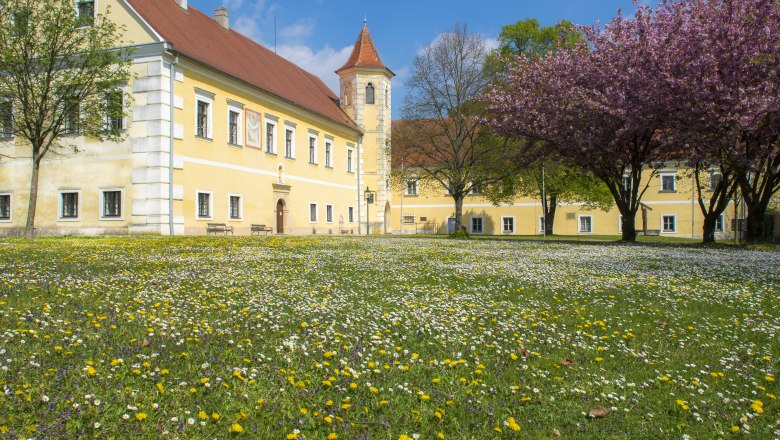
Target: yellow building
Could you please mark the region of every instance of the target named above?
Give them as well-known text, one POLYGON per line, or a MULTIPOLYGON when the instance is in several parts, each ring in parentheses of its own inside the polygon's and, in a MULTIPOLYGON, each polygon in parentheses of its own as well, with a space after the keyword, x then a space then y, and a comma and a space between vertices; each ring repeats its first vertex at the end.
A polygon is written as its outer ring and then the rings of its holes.
MULTIPOLYGON (((638 232, 647 229, 648 234, 684 238, 702 238, 703 218, 690 176, 690 169, 670 164, 654 173, 648 171, 643 174, 643 185, 649 181, 647 190, 642 198, 643 208, 636 216, 635 223, 638 232)), ((413 176, 406 180, 396 192, 392 209, 397 215, 393 223, 393 231, 397 233, 445 233, 454 229, 454 201, 440 186, 416 180, 413 176)), ((520 196, 511 204, 494 205, 479 194, 469 194, 464 201, 462 222, 468 232, 474 234, 497 235, 542 235, 544 231, 542 201, 520 196)), ((616 207, 607 212, 595 209, 589 209, 582 203, 561 203, 556 212, 553 224, 555 234, 572 236, 603 235, 621 235, 621 216, 616 207)), ((732 203, 723 214, 717 226, 716 238, 733 238, 731 220, 735 217, 732 203)), ((744 218, 741 212, 738 218, 744 218)))
MULTIPOLYGON (((41 168, 36 226, 38 234, 150 233, 155 234, 206 234, 209 222, 233 226, 235 234, 249 234, 251 225, 266 225, 275 233, 294 234, 365 233, 366 209, 364 190, 368 186, 376 195, 370 219, 376 231, 389 230, 391 194, 388 187, 390 168, 386 143, 390 125, 392 72, 382 64, 365 23, 349 60, 338 72, 341 77, 341 96, 337 96, 318 78, 231 29, 227 9, 217 8, 214 19, 189 6, 186 0, 77 0, 82 14, 96 9, 126 28, 121 45, 133 47, 133 80, 127 86, 132 95, 128 117, 122 122, 128 136, 122 143, 103 143, 79 135, 68 140, 80 150, 75 155, 45 158, 41 168)), ((0 153, 19 158, 0 163, 0 204, 9 209, 0 209, 0 233, 17 234, 24 229, 29 193, 30 161, 12 139, 0 140, 0 153)))

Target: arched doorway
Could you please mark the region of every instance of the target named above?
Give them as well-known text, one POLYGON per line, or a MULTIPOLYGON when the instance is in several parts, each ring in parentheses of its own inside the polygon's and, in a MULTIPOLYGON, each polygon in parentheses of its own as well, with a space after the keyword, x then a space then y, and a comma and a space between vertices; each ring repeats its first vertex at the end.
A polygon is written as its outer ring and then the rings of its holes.
POLYGON ((279 199, 276 205, 276 230, 277 234, 284 234, 284 201, 281 199, 279 199))
POLYGON ((391 210, 390 203, 388 202, 385 207, 384 214, 384 233, 387 234, 391 233, 391 210))

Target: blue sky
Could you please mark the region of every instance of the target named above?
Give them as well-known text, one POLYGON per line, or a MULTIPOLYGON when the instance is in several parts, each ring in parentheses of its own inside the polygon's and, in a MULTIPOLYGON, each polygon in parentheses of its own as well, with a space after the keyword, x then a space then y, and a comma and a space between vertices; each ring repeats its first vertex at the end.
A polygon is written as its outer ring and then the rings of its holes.
POLYGON ((277 52, 319 77, 334 90, 338 90, 338 77, 333 72, 346 61, 361 27, 365 15, 375 43, 385 64, 398 75, 393 82, 393 118, 399 117, 405 91, 404 82, 411 69, 414 56, 440 34, 450 29, 457 23, 466 23, 471 31, 483 34, 487 39, 495 40, 502 26, 527 18, 536 18, 544 25, 551 25, 560 20, 567 19, 579 24, 592 24, 599 20, 605 22, 614 17, 620 7, 628 15, 634 12, 633 0, 531 0, 433 1, 429 0, 372 2, 348 0, 189 0, 189 4, 212 16, 215 7, 226 6, 230 12, 231 27, 270 48, 274 47, 274 21, 276 21, 277 52))

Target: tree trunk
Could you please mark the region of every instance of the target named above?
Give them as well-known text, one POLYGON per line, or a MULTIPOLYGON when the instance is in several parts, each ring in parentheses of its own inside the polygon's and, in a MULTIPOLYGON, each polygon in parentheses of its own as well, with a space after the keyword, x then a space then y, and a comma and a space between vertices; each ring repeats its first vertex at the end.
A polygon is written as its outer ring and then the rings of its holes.
POLYGON ((25 229, 25 238, 32 239, 35 235, 35 228, 34 226, 37 203, 38 187, 39 173, 40 161, 37 161, 33 158, 29 199, 28 214, 25 229))
POLYGON ((455 203, 455 232, 462 231, 466 231, 462 223, 463 198, 464 196, 453 196, 455 203))
POLYGON ((553 196, 547 206, 548 210, 545 215, 544 223, 545 231, 546 235, 552 236, 554 232, 554 220, 556 212, 557 204, 557 197, 553 196))
POLYGON ((706 213, 704 217, 703 230, 703 237, 702 244, 710 244, 715 242, 715 228, 717 219, 721 214, 713 215, 706 215, 706 213))
POLYGON ((622 213, 622 236, 621 240, 625 242, 636 242, 637 234, 635 227, 635 218, 636 212, 631 212, 627 213, 622 213))
POLYGON ((746 241, 751 242, 756 242, 764 239, 764 218, 766 210, 766 207, 759 203, 758 206, 748 207, 748 213, 746 221, 746 241))

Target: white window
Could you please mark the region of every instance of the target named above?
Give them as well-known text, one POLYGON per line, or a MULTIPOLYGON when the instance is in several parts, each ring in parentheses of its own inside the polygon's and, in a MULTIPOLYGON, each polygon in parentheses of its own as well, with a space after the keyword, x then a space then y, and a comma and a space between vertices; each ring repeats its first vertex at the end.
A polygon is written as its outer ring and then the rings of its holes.
POLYGON ((12 198, 10 193, 0 193, 0 222, 10 222, 12 219, 12 198))
POLYGON ((77 15, 79 19, 84 26, 89 26, 94 23, 96 6, 95 4, 95 0, 76 0, 76 7, 77 15))
POLYGON ((472 217, 471 220, 471 233, 479 234, 483 233, 483 228, 484 224, 483 223, 484 221, 482 217, 472 217))
POLYGON ((309 151, 308 155, 309 159, 309 163, 314 164, 318 163, 317 162, 317 136, 313 135, 310 134, 309 139, 309 151))
POLYGON ((62 128, 62 133, 66 135, 76 135, 80 133, 80 104, 74 96, 67 99, 64 99, 62 104, 63 106, 62 111, 63 115, 62 128))
POLYGON ((329 223, 333 223, 333 205, 326 205, 326 222, 329 223))
POLYGON ((502 233, 507 234, 511 234, 515 232, 515 217, 502 217, 502 233))
POLYGON ((80 218, 80 191, 59 191, 59 220, 66 221, 78 221, 80 218))
POLYGON ((229 194, 229 216, 230 220, 242 220, 242 196, 239 194, 229 194))
POLYGON ((720 233, 724 232, 725 218, 725 214, 722 213, 716 220, 715 227, 715 231, 716 233, 720 233))
POLYGON ((12 124, 13 120, 13 107, 11 99, 8 98, 0 100, 0 137, 4 138, 8 138, 13 136, 13 128, 12 124))
POLYGON ((676 215, 662 215, 661 220, 662 232, 667 233, 676 233, 676 215))
POLYGON ((277 150, 276 145, 276 128, 277 124, 276 120, 270 118, 266 115, 266 123, 265 152, 269 154, 276 154, 277 150))
POLYGON ((243 131, 242 116, 242 109, 238 107, 230 106, 228 108, 228 144, 236 146, 241 146, 243 142, 242 135, 243 131))
POLYGON ((126 129, 124 114, 124 93, 122 89, 115 89, 106 93, 105 97, 106 105, 106 112, 104 124, 105 131, 113 131, 126 129))
POLYGON ((539 228, 538 231, 540 234, 544 234, 545 232, 545 217, 543 216, 539 216, 538 227, 539 228))
POLYGON ((351 173, 354 172, 353 163, 353 150, 348 148, 347 153, 347 172, 351 173))
POLYGON ((123 189, 107 189, 105 190, 101 190, 100 195, 100 220, 122 220, 123 216, 123 189))
POLYGON ((473 195, 481 195, 482 193, 482 189, 480 184, 472 184, 471 188, 470 189, 470 194, 473 195))
POLYGON ((348 208, 348 222, 350 223, 354 223, 355 219, 354 212, 355 214, 355 208, 351 206, 349 207, 348 208))
POLYGON ((318 207, 316 203, 310 203, 310 223, 314 223, 318 222, 318 207))
POLYGON ((213 100, 213 94, 205 91, 198 91, 196 94, 196 136, 201 138, 210 139, 212 138, 212 122, 213 100))
POLYGON ((196 196, 196 215, 198 219, 203 220, 212 220, 212 192, 208 191, 197 191, 196 196))
POLYGON ((405 195, 408 196, 417 196, 418 194, 418 183, 417 179, 410 179, 406 181, 405 195))
POLYGON ((721 173, 717 172, 711 172, 709 178, 709 188, 708 188, 710 192, 713 192, 722 181, 723 177, 721 173))
POLYGON ((411 225, 415 224, 416 217, 415 216, 415 215, 408 214, 404 214, 402 220, 404 225, 405 224, 411 225))
POLYGON ((588 215, 580 215, 578 221, 579 225, 578 229, 579 233, 592 233, 593 228, 592 220, 592 216, 588 215))
POLYGON ((661 184, 661 192, 676 192, 676 174, 668 174, 660 174, 661 184))
POLYGON ((293 126, 287 125, 285 127, 285 158, 294 159, 295 155, 295 129, 293 126))
POLYGON ((325 166, 328 168, 332 168, 332 142, 326 140, 325 145, 325 166))

